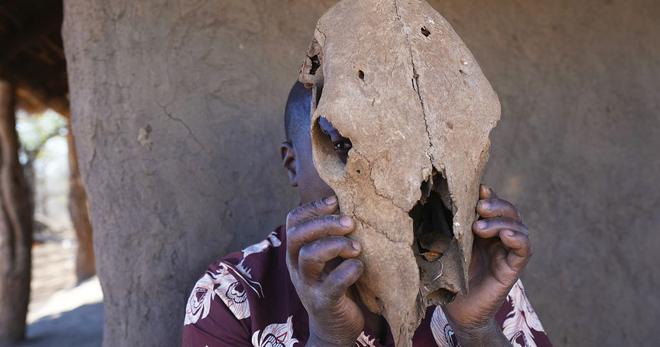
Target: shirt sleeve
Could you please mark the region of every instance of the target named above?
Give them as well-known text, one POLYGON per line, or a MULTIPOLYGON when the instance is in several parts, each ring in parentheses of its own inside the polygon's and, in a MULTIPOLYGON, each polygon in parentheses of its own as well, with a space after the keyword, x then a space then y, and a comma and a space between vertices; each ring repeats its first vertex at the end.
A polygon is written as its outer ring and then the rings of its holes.
POLYGON ((186 312, 182 334, 182 347, 222 347, 226 346, 247 347, 252 346, 250 338, 249 328, 246 323, 250 320, 240 319, 236 316, 238 306, 233 305, 233 311, 225 301, 229 299, 225 293, 226 284, 236 283, 227 277, 219 276, 220 272, 209 269, 205 275, 197 282, 190 295, 186 307, 186 312))
POLYGON ((542 325, 538 316, 531 305, 526 295, 522 282, 519 280, 513 287, 507 296, 506 300, 496 315, 496 319, 500 326, 506 338, 515 346, 528 346, 551 347, 552 345, 542 325))

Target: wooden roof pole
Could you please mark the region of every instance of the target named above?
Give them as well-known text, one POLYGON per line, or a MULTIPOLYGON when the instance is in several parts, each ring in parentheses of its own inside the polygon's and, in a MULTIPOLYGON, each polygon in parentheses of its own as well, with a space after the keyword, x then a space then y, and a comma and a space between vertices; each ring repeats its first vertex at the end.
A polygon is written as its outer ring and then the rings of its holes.
POLYGON ((33 207, 28 186, 18 159, 19 144, 16 129, 15 107, 16 103, 15 85, 5 80, 0 80, 0 262, 0 344, 19 341, 25 338, 26 318, 30 294, 31 266, 31 253, 33 224, 32 219, 33 207))

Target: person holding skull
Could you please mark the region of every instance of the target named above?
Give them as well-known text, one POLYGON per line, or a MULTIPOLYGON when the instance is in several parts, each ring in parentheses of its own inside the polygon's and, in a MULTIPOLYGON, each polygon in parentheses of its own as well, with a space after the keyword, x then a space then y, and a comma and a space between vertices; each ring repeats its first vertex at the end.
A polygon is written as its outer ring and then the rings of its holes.
POLYGON ((320 19, 298 80, 290 92, 285 111, 286 140, 281 146, 282 161, 291 185, 299 191, 300 205, 288 213, 285 225, 278 228, 263 241, 213 262, 189 295, 183 331, 183 346, 443 346, 551 346, 550 342, 518 279, 531 256, 529 233, 516 207, 480 183, 490 144, 488 136, 500 117, 500 101, 468 49, 444 18, 423 1, 342 0, 320 19))
MULTIPOLYGON (((192 292, 188 301, 183 336, 183 346, 294 346, 388 346, 393 346, 393 336, 385 320, 366 309, 352 288, 364 269, 358 258, 362 246, 347 237, 355 227, 355 221, 339 213, 337 200, 332 189, 320 178, 313 164, 309 131, 311 92, 297 82, 290 92, 285 114, 287 140, 281 146, 282 159, 291 185, 299 191, 301 204, 288 214, 286 227, 280 227, 259 244, 229 255, 211 264, 192 292)), ((511 203, 496 196, 492 189, 482 185, 476 210, 480 218, 472 227, 475 237, 469 295, 458 297, 446 306, 429 307, 413 339, 413 346, 495 346, 513 344, 523 346, 552 346, 528 300, 518 277, 532 254, 527 227, 522 223, 519 212, 511 203)), ((327 122, 322 122, 321 126, 333 144, 338 158, 345 161, 353 145, 327 122)))

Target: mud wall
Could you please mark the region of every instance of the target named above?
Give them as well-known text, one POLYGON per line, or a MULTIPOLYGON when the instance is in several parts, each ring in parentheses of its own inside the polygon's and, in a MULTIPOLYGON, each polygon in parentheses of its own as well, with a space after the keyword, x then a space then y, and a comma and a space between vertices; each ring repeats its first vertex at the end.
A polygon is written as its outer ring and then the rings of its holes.
MULTIPOLYGON (((286 211, 296 204, 295 192, 289 188, 279 162, 278 143, 283 139, 282 111, 287 91, 294 79, 317 18, 334 2, 313 0, 281 1, 65 0, 65 43, 68 62, 73 118, 82 175, 89 192, 99 272, 105 295, 106 316, 104 345, 171 345, 178 340, 185 301, 192 284, 209 262, 226 252, 254 242, 283 221, 286 211)), ((449 19, 474 53, 503 101, 503 120, 493 136, 493 152, 486 179, 504 197, 518 203, 532 231, 537 251, 524 279, 534 305, 557 346, 646 345, 660 338, 656 325, 660 322, 660 276, 653 253, 660 248, 660 212, 660 186, 655 183, 660 167, 660 57, 660 46, 655 43, 660 33, 660 5, 651 1, 457 1, 431 1, 449 19)))
POLYGON ((485 179, 506 197, 517 203, 533 234, 535 254, 524 279, 532 301, 556 344, 562 346, 650 346, 660 339, 660 332, 655 327, 660 321, 660 273, 654 253, 660 248, 660 214, 656 210, 660 202, 660 187, 655 183, 660 172, 660 62, 660 45, 656 44, 660 31, 660 3, 651 1, 590 1, 501 2, 473 1, 438 1, 437 8, 443 12, 470 46, 501 98, 503 107, 502 121, 494 133, 492 161, 485 179))

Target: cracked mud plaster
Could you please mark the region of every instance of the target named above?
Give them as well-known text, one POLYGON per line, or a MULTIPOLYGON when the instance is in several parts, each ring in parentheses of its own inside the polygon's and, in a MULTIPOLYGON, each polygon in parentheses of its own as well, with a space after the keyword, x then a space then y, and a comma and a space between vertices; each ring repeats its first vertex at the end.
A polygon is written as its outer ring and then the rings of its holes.
POLYGON ((314 163, 320 175, 336 192, 342 213, 354 216, 358 228, 350 235, 362 243, 365 272, 357 284, 361 298, 370 310, 385 317, 392 330, 397 346, 408 346, 427 306, 448 303, 456 294, 468 291, 467 274, 472 244, 471 225, 476 218, 475 208, 479 186, 489 149, 489 134, 501 116, 499 100, 471 53, 446 20, 424 1, 344 0, 335 5, 320 19, 300 74, 300 81, 313 90, 311 133, 314 163), (319 128, 318 119, 323 116, 344 136, 351 140, 352 146, 345 163, 337 156, 330 140, 319 128))

